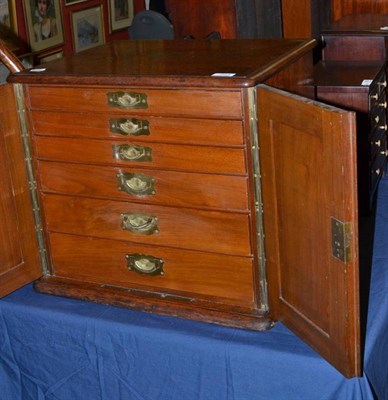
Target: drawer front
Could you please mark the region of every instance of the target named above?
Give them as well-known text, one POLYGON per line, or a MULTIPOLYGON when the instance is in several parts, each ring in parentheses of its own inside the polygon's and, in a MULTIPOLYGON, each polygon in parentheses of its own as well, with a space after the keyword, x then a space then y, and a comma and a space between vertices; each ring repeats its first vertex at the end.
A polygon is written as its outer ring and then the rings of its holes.
POLYGON ((32 114, 32 121, 35 133, 40 135, 76 137, 95 139, 119 139, 124 137, 136 139, 145 142, 158 142, 228 146, 234 146, 243 145, 243 139, 242 122, 235 120, 223 120, 171 118, 130 116, 123 112, 119 116, 111 113, 66 113, 35 111, 32 114))
POLYGON ((222 255, 141 245, 124 242, 52 233, 49 238, 52 245, 53 274, 58 277, 62 277, 122 287, 134 288, 169 291, 178 291, 181 295, 187 293, 188 297, 209 296, 216 296, 222 299, 217 302, 222 302, 249 306, 253 305, 254 297, 252 263, 251 258, 222 255), (162 260, 163 264, 159 273, 153 274, 134 270, 126 256, 135 254, 144 257, 155 257, 162 260))
POLYGON ((152 115, 157 116, 161 115, 197 117, 220 117, 228 119, 240 119, 242 116, 241 91, 172 90, 133 90, 129 88, 119 88, 115 89, 109 88, 104 89, 64 87, 52 87, 30 86, 29 91, 30 105, 33 110, 62 111, 95 112, 109 112, 117 114, 121 114, 123 110, 140 115, 152 115), (116 96, 113 102, 109 99, 116 96))
POLYGON ((384 153, 385 155, 386 147, 386 140, 387 132, 385 128, 380 128, 375 131, 370 141, 370 151, 371 157, 369 157, 373 160, 379 153, 384 153))
POLYGON ((113 201, 56 195, 43 195, 43 203, 47 228, 51 231, 127 241, 132 242, 221 253, 225 254, 251 256, 249 230, 249 218, 247 214, 242 214, 168 207, 113 201))
POLYGON ((39 168, 42 190, 46 192, 52 192, 75 195, 135 201, 152 204, 163 204, 173 206, 206 208, 241 211, 248 211, 247 196, 247 177, 179 172, 106 167, 98 166, 93 168, 87 165, 79 164, 48 162, 40 161, 39 168))
POLYGON ((374 132, 378 130, 382 130, 386 131, 387 129, 386 115, 386 111, 383 107, 379 109, 373 109, 370 113, 370 126, 371 126, 370 130, 372 133, 374 136, 374 132))
POLYGON ((244 153, 244 149, 200 146, 196 147, 190 146, 167 144, 136 144, 126 141, 111 141, 50 137, 36 136, 34 140, 36 147, 36 157, 41 159, 90 164, 108 164, 126 167, 144 167, 171 170, 234 174, 245 174, 246 170, 244 153))

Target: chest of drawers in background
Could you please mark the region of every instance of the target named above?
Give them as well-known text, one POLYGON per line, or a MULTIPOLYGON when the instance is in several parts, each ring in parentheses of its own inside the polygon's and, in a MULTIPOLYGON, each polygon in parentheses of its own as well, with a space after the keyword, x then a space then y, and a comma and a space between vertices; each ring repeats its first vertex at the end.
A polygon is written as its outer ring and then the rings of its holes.
POLYGON ((346 61, 322 61, 315 67, 315 82, 318 99, 345 109, 352 110, 357 113, 357 132, 359 192, 360 213, 367 213, 373 206, 377 185, 385 170, 387 151, 387 123, 386 118, 387 110, 386 89, 387 83, 386 79, 385 64, 380 62, 346 61))

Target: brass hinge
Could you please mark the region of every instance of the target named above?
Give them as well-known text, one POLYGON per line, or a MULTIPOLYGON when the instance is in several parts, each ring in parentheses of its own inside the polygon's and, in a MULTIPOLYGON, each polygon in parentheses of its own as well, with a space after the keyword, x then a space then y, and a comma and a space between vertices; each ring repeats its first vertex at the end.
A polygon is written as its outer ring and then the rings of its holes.
POLYGON ((348 222, 343 222, 333 217, 331 219, 332 243, 332 255, 336 258, 346 263, 351 261, 352 257, 351 246, 352 224, 348 222))

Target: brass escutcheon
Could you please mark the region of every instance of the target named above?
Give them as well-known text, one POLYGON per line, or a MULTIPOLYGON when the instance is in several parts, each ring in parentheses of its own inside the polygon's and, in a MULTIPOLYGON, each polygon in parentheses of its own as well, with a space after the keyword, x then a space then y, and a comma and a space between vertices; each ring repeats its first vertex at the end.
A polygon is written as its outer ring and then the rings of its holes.
POLYGON ((121 219, 121 229, 129 231, 135 234, 150 235, 155 233, 159 233, 158 227, 157 222, 158 224, 158 218, 147 214, 139 213, 123 213, 120 215, 121 219))
POLYGON ((118 186, 118 190, 125 192, 131 195, 137 196, 141 196, 152 195, 156 194, 155 187, 155 179, 152 177, 144 174, 138 173, 119 172, 117 175, 118 186))
POLYGON ((109 121, 109 128, 112 133, 116 133, 127 136, 143 136, 150 135, 149 124, 148 120, 142 120, 134 118, 129 119, 123 118, 111 118, 109 121))
POLYGON ((124 144, 118 145, 113 145, 113 152, 114 158, 126 161, 132 161, 143 162, 152 161, 152 150, 150 147, 124 144))
POLYGON ((140 254, 134 253, 136 254, 126 254, 125 258, 127 259, 127 266, 128 270, 136 272, 140 274, 153 275, 164 275, 163 267, 164 263, 164 260, 148 255, 140 254))
POLYGON ((129 109, 143 109, 148 108, 147 95, 143 93, 131 92, 117 91, 119 92, 113 92, 107 93, 108 105, 113 107, 129 109))

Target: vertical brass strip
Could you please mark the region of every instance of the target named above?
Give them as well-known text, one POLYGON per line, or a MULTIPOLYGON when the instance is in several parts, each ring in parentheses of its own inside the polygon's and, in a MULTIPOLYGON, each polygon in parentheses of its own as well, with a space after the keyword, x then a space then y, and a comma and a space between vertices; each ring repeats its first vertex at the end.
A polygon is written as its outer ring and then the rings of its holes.
POLYGON ((257 268, 260 281, 260 308, 264 311, 268 311, 268 295, 266 273, 266 261, 264 239, 263 206, 262 197, 261 180, 260 163, 259 148, 258 125, 257 100, 256 88, 249 88, 248 91, 250 130, 251 146, 251 150, 254 184, 254 196, 255 206, 256 226, 258 262, 257 268))
POLYGON ((31 143, 27 118, 25 104, 25 100, 23 90, 23 86, 20 84, 14 84, 14 89, 20 130, 24 152, 25 161, 27 176, 32 204, 39 251, 39 255, 43 273, 48 274, 48 264, 47 255, 40 211, 35 175, 33 167, 31 149, 31 143))

